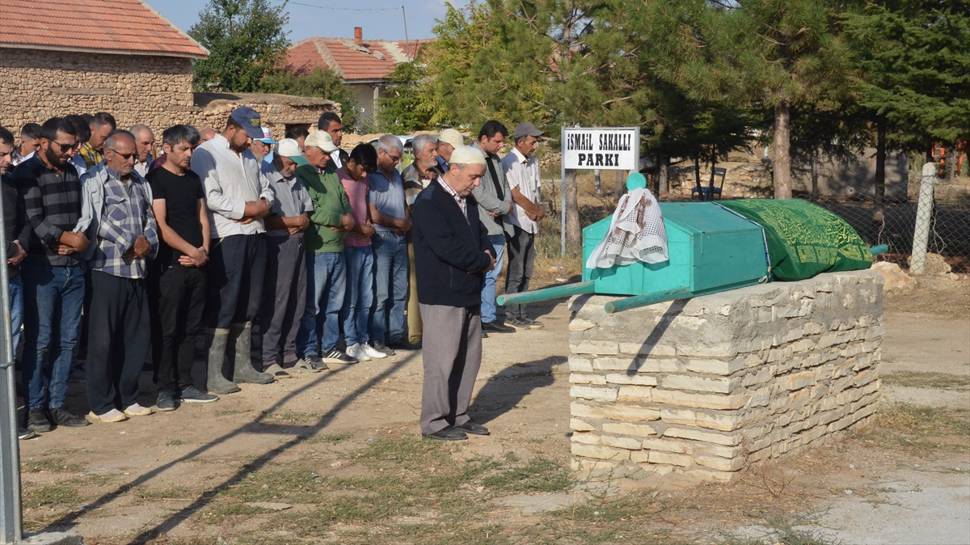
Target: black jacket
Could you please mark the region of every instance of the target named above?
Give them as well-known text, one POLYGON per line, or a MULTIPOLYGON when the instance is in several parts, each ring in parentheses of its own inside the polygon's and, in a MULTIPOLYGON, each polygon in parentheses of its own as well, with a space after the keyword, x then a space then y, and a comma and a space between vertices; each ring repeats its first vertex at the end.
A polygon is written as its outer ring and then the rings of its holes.
POLYGON ((419 303, 463 307, 479 306, 485 271, 490 267, 494 251, 488 241, 486 230, 479 220, 477 203, 472 196, 466 197, 467 221, 455 200, 440 184, 440 180, 436 180, 418 195, 413 207, 412 222, 418 295, 419 303))

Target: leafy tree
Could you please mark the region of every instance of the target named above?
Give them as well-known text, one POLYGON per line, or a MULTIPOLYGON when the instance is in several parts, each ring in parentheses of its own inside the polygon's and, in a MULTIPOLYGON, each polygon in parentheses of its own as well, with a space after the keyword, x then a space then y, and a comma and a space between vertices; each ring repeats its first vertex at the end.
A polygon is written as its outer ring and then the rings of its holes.
POLYGON ((194 64, 193 86, 198 92, 215 90, 243 92, 259 91, 263 78, 274 69, 278 61, 284 54, 288 45, 285 29, 289 18, 285 10, 286 1, 274 6, 267 0, 210 0, 200 14, 200 19, 187 33, 209 50, 211 56, 194 64))
POLYGON ((380 108, 379 121, 381 131, 396 134, 402 134, 432 127, 433 108, 427 99, 427 94, 425 90, 427 78, 425 65, 416 62, 398 64, 389 77, 391 84, 384 90, 380 99, 380 108))
POLYGON ((259 91, 320 98, 331 100, 341 105, 341 115, 343 123, 350 127, 355 127, 359 119, 359 110, 352 92, 335 71, 328 69, 318 68, 304 74, 296 74, 286 69, 277 69, 267 73, 260 82, 259 91))

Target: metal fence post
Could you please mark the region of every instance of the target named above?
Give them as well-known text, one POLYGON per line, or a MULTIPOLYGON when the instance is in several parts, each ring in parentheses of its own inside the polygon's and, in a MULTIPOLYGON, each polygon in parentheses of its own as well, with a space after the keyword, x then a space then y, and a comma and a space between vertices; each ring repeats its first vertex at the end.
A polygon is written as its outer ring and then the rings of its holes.
POLYGON ((913 247, 910 264, 910 273, 915 274, 922 274, 924 270, 928 243, 930 226, 934 204, 934 187, 936 180, 937 164, 932 162, 928 162, 923 165, 917 208, 916 220, 913 238, 913 247))
POLYGON ((6 244, 5 226, 2 220, 3 198, 0 191, 0 543, 5 544, 19 543, 22 537, 20 464, 17 428, 15 375, 12 339, 6 244))

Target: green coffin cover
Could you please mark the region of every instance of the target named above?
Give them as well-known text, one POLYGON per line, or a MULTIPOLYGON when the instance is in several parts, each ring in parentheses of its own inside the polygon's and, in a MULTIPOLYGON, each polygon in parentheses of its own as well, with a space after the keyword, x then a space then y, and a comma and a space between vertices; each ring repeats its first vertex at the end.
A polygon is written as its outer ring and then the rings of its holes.
POLYGON ((719 202, 723 206, 734 211, 764 227, 774 279, 788 281, 807 279, 824 272, 857 270, 870 268, 871 258, 868 247, 852 226, 840 217, 825 209, 800 199, 771 200, 767 198, 719 202))

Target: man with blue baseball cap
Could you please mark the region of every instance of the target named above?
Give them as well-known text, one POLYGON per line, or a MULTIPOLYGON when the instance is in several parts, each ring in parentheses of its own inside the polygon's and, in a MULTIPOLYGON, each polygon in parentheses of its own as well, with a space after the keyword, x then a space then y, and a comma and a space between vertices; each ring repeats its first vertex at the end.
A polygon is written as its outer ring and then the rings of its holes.
POLYGON ((206 204, 209 210, 212 240, 209 265, 207 319, 211 332, 208 359, 207 388, 211 393, 224 394, 238 391, 237 382, 266 384, 275 381, 271 375, 257 371, 253 366, 251 354, 252 322, 257 316, 261 302, 267 256, 263 218, 270 213, 275 199, 273 189, 250 148, 254 139, 263 138, 259 113, 248 107, 237 107, 230 115, 223 132, 198 147, 192 158, 191 167, 204 184, 206 204), (231 366, 225 366, 227 352, 234 355, 231 366))

